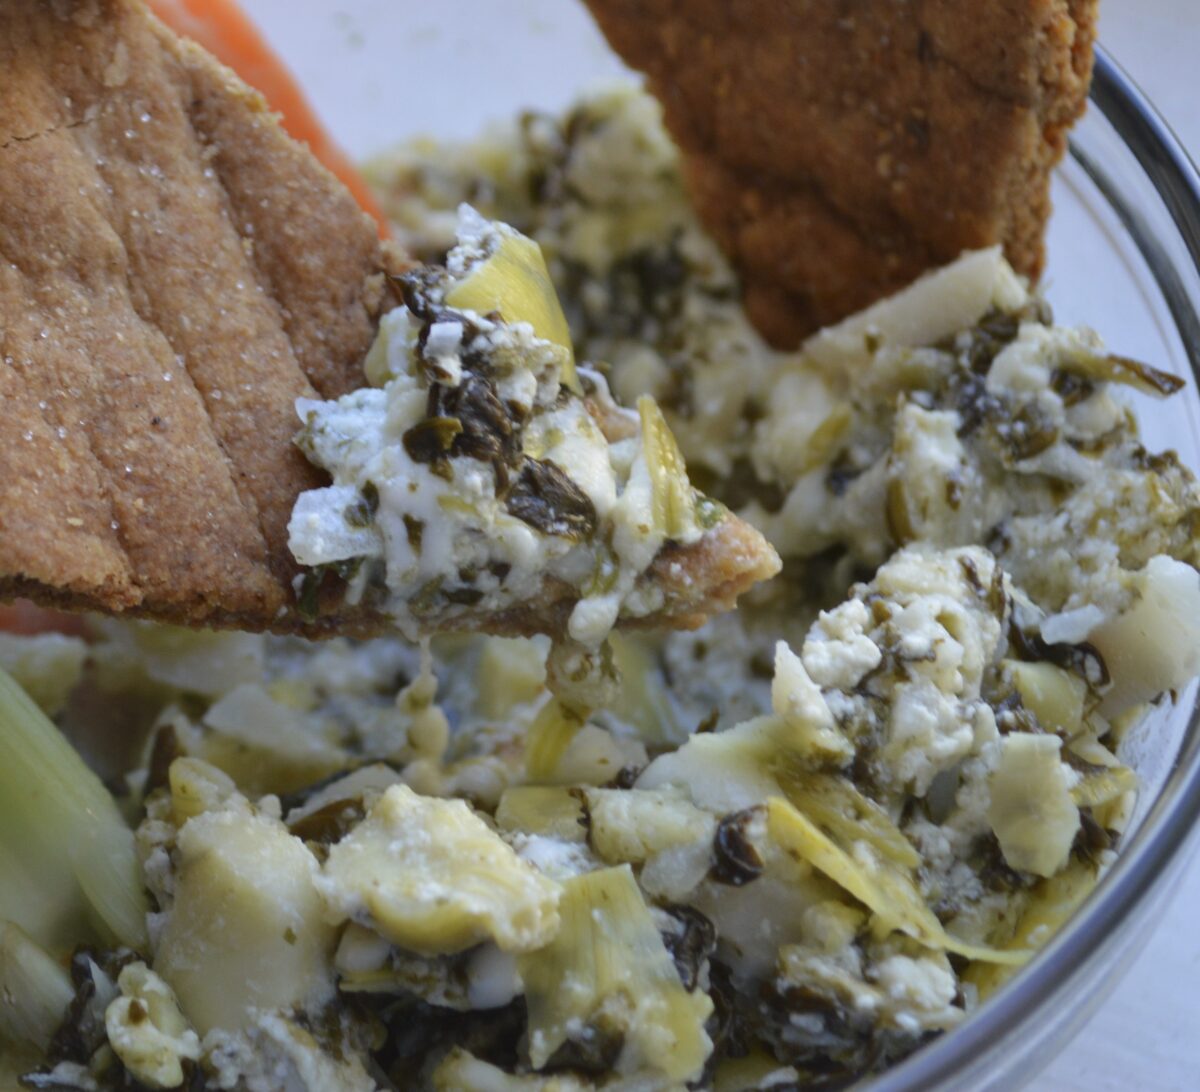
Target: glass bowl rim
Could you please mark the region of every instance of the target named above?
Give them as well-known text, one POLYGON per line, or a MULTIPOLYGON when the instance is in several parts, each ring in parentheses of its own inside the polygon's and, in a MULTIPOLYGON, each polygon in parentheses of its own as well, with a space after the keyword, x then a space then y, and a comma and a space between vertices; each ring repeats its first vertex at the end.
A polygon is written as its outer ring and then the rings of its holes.
MULTIPOLYGON (((1107 947, 1118 927, 1151 899, 1200 822, 1200 697, 1197 693, 1173 767, 1151 809, 1093 895, 1070 918, 1036 959, 959 1028, 943 1035, 901 1063, 863 1082, 875 1092, 900 1092, 947 1086, 1021 1027, 1037 1020, 1107 947)), ((1176 136, 1140 88, 1103 48, 1096 46, 1090 105, 1110 123, 1153 185, 1180 236, 1195 272, 1200 275, 1200 172, 1176 136)), ((1137 211, 1124 205, 1099 165, 1072 143, 1071 154, 1103 194, 1132 235, 1171 312, 1191 368, 1193 381, 1200 387, 1200 320, 1170 259, 1142 222, 1137 211)))

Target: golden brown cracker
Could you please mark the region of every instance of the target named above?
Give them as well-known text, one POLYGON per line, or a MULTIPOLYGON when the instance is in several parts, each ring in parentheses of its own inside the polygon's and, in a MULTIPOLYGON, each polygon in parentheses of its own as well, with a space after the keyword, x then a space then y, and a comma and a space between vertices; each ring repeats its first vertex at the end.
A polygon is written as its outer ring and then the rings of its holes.
MULTIPOLYGON (((661 593, 661 607, 645 616, 623 616, 618 622, 618 629, 698 629, 714 615, 732 610, 739 598, 757 584, 774 578, 783 568, 778 554, 759 531, 737 516, 729 515, 692 544, 667 543, 638 581, 641 586, 657 588, 661 593)), ((571 612, 580 599, 576 588, 549 577, 536 599, 505 610, 486 613, 467 612, 451 615, 435 625, 438 630, 448 632, 483 632, 500 636, 567 635, 571 612)))
POLYGON ((381 303, 383 262, 375 227, 336 180, 280 128, 260 97, 200 49, 173 36, 133 0, 13 0, 0 10, 0 241, 0 378, 9 410, 0 424, 0 565, 4 586, 61 605, 121 610, 184 621, 266 621, 292 604, 295 569, 286 547, 286 524, 296 495, 322 480, 293 447, 295 397, 340 394, 358 383, 381 303))
POLYGON ((773 343, 789 348, 816 329, 861 308, 968 249, 1002 242, 1016 269, 1036 278, 1044 262, 1043 235, 1049 208, 1049 176, 1065 150, 1067 129, 1083 110, 1090 78, 1097 0, 864 0, 742 0, 587 0, 614 49, 641 71, 664 106, 669 128, 684 150, 687 177, 700 215, 739 269, 749 315, 773 343))

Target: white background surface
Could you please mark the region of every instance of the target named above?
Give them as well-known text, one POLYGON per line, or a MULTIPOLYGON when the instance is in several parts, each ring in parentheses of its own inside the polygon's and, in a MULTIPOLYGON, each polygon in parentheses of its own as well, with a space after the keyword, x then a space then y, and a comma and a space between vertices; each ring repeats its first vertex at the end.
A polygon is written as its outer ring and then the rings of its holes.
MULTIPOLYGON (((580 16, 571 0, 445 0, 419 5, 413 0, 245 0, 247 7, 308 89, 316 106, 351 153, 362 156, 415 129, 433 129, 445 135, 470 136, 482 117, 504 117, 520 105, 563 106, 578 88, 580 74, 543 47, 563 24, 574 24, 580 16), (530 47, 523 56, 503 55, 495 48, 495 35, 518 27, 530 47), (430 80, 428 64, 413 61, 413 53, 424 49, 455 63, 430 80), (380 28, 399 23, 411 28, 402 41, 383 43, 373 38, 380 28), (424 83, 413 91, 412 68, 420 69, 424 83), (380 49, 391 52, 394 63, 378 65, 380 49), (372 59, 355 68, 353 57, 372 59)), ((1078 1037, 1031 1086, 1037 1092, 1200 1092, 1200 859, 1194 859, 1161 914, 1154 935, 1125 978, 1078 1037)), ((1101 39, 1146 91, 1192 151, 1200 158, 1200 0, 1102 0, 1101 39)), ((599 45, 588 69, 601 73, 610 66, 599 45)))

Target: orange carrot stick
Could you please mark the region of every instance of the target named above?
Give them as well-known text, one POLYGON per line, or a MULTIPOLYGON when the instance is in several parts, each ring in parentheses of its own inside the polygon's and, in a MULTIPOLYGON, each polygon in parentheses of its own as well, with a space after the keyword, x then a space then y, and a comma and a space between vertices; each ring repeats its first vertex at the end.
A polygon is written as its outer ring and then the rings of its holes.
POLYGON ((40 607, 26 600, 18 599, 10 603, 0 604, 0 632, 22 635, 32 635, 55 632, 75 636, 82 636, 86 631, 86 622, 82 616, 67 614, 40 607))
POLYGON ((271 107, 281 115, 284 127, 291 136, 307 144, 315 156, 346 185, 364 210, 379 223, 381 235, 388 235, 387 220, 365 181, 345 154, 328 135, 297 82, 235 0, 149 0, 149 5, 158 17, 178 34, 191 38, 264 95, 271 107))

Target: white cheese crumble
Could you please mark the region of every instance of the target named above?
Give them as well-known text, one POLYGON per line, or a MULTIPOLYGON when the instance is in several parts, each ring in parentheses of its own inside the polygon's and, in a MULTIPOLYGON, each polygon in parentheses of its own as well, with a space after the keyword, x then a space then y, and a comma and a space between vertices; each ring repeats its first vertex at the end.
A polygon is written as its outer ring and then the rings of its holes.
POLYGON ((200 1039, 181 1013, 175 996, 168 985, 143 963, 136 962, 121 970, 117 984, 122 996, 111 1002, 105 1013, 105 1022, 109 1043, 130 1073, 143 1084, 152 1088, 167 1089, 179 1087, 184 1079, 183 1061, 197 1061, 201 1053, 200 1039))

